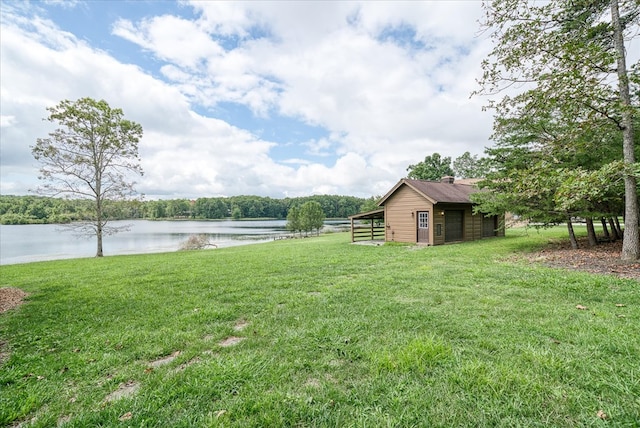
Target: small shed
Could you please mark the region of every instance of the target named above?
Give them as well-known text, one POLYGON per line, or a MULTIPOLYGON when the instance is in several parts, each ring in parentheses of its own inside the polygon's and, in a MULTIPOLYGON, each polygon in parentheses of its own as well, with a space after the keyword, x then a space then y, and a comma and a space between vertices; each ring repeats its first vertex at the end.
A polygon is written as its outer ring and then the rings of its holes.
MULTIPOLYGON (((474 214, 470 195, 481 190, 469 181, 456 183, 453 177, 445 177, 440 181, 433 181, 410 179, 402 179, 377 203, 383 209, 375 212, 378 217, 382 214, 384 219, 378 220, 384 230, 384 241, 392 242, 416 243, 430 245, 440 245, 445 243, 471 241, 489 237, 504 236, 504 216, 491 216, 480 213, 474 214)), ((352 227, 352 242, 358 237, 354 232, 354 221, 371 216, 370 212, 351 217, 352 227)), ((372 240, 374 234, 372 225, 372 240)))

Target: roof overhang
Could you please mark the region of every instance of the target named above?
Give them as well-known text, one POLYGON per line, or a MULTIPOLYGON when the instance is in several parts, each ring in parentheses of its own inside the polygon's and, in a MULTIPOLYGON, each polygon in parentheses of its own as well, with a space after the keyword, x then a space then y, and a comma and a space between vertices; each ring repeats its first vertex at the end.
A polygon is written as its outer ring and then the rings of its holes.
POLYGON ((384 208, 380 209, 357 214, 350 216, 349 217, 350 220, 367 220, 384 219, 384 208))

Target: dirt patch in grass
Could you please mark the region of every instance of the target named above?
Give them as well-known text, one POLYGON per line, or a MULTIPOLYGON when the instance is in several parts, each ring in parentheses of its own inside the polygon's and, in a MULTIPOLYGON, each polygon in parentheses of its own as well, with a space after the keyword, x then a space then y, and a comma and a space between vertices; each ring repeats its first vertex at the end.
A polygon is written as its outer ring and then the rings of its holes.
POLYGON ((140 383, 133 381, 128 382, 120 385, 118 389, 109 394, 105 399, 106 402, 111 402, 116 401, 122 398, 134 396, 133 395, 137 392, 140 387, 140 383))
POLYGON ((233 346, 239 343, 245 339, 246 338, 242 337, 230 336, 219 342, 218 345, 222 347, 228 347, 233 346))
POLYGON ((176 351, 171 354, 166 356, 150 362, 149 365, 152 368, 156 368, 170 363, 176 359, 180 354, 180 351, 176 351))
POLYGON ((572 249, 569 241, 561 241, 553 242, 542 250, 525 256, 529 261, 543 264, 550 267, 584 271, 591 273, 613 275, 622 278, 640 280, 640 262, 632 263, 622 262, 620 258, 622 249, 622 241, 602 243, 594 247, 589 247, 586 239, 579 241, 579 249, 572 249))
MULTIPOLYGON (((20 289, 12 287, 2 287, 0 290, 0 314, 4 313, 21 305, 28 294, 20 289)), ((0 365, 4 364, 10 357, 10 351, 8 343, 0 338, 0 365)))
POLYGON ((25 292, 17 288, 9 287, 2 287, 0 290, 0 314, 17 307, 23 303, 23 299, 29 295, 25 292))
POLYGON ((241 331, 245 329, 249 324, 249 322, 243 319, 241 319, 237 321, 233 328, 235 332, 236 331, 241 331))

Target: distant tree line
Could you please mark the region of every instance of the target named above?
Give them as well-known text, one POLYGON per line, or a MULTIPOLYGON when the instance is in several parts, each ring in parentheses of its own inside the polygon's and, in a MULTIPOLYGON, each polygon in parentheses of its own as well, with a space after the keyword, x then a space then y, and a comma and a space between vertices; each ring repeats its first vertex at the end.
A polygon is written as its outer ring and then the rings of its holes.
MULTIPOLYGON (((93 214, 94 202, 86 199, 70 199, 39 196, 22 196, 0 195, 0 224, 38 224, 57 223, 61 224, 87 220, 93 214)), ((125 219, 144 218, 144 212, 143 203, 136 201, 105 201, 105 213, 109 218, 114 220, 125 219)))
MULTIPOLYGON (((316 195, 314 196, 278 199, 256 196, 242 196, 189 199, 155 200, 147 201, 105 201, 105 214, 112 220, 139 219, 223 219, 227 218, 238 219, 263 218, 286 219, 292 207, 300 207, 309 201, 317 202, 327 218, 344 218, 362 211, 376 203, 375 198, 363 198, 335 195, 316 195)), ((22 196, 0 195, 0 224, 27 224, 68 223, 85 220, 91 213, 91 201, 78 199, 69 199, 35 196, 22 196)))

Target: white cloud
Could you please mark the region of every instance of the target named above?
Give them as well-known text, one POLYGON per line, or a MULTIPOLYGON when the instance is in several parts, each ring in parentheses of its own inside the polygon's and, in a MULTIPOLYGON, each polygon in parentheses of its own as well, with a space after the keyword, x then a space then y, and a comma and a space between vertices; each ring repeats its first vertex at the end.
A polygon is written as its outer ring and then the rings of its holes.
POLYGON ((486 41, 473 38, 479 5, 466 2, 206 2, 188 2, 198 17, 194 19, 169 15, 148 16, 136 22, 124 14, 109 27, 111 34, 138 46, 160 62, 160 79, 141 65, 124 64, 46 19, 3 11, 1 47, 2 63, 2 192, 19 192, 38 174, 28 147, 52 128, 40 119, 46 115, 46 108, 62 100, 87 96, 108 101, 112 106, 122 108, 126 117, 142 124, 145 132, 140 148, 145 175, 137 187, 151 197, 193 197, 219 195, 256 194, 277 196, 334 193, 367 196, 383 193, 404 174, 407 166, 436 151, 445 156, 457 156, 467 150, 480 154, 490 132, 490 117, 480 111, 481 100, 467 99, 479 74, 479 61, 486 53, 486 41), (246 130, 202 113, 224 102, 241 104, 266 121, 282 115, 325 128, 330 136, 298 141, 266 141, 246 130), (307 149, 279 161, 273 158, 273 147, 287 143, 307 149), (381 37, 389 28, 411 28, 405 35, 381 37), (302 156, 323 156, 324 165, 302 156))
POLYGON ((15 122, 16 120, 15 116, 11 115, 0 115, 0 127, 8 127, 12 126, 15 122))
POLYGON ((312 140, 302 143, 302 145, 307 147, 307 153, 316 156, 330 156, 330 150, 335 143, 325 138, 323 138, 316 140, 312 140))
MULTIPOLYGON (((475 21, 480 5, 464 2, 452 3, 445 6, 436 2, 372 2, 339 4, 333 2, 323 9, 332 13, 318 13, 315 7, 323 8, 327 2, 312 2, 303 4, 307 14, 314 17, 309 29, 298 28, 311 23, 299 9, 301 4, 285 3, 254 8, 254 21, 244 20, 247 27, 268 21, 273 42, 264 40, 247 43, 232 53, 237 64, 239 56, 246 60, 244 66, 233 71, 234 75, 250 70, 258 76, 274 76, 280 84, 252 93, 263 101, 262 105, 273 105, 282 114, 303 119, 312 125, 321 125, 345 137, 340 153, 353 149, 362 154, 387 150, 397 151, 397 146, 414 139, 432 140, 437 145, 473 145, 473 152, 481 152, 489 133, 490 125, 487 116, 481 113, 480 101, 467 99, 475 86, 475 76, 479 75, 480 52, 485 55, 487 42, 473 38, 476 31, 475 21), (416 53, 390 42, 382 42, 376 38, 386 27, 401 24, 413 26, 417 39, 429 45, 430 49, 416 53), (353 18, 353 25, 346 25, 349 17, 353 18), (279 91, 277 97, 272 96, 275 90, 279 91)), ((426 154, 423 147, 407 151, 405 161, 426 154)), ((431 146, 432 151, 446 151, 446 147, 431 146)), ((251 106, 255 109, 261 102, 256 100, 251 106)), ((223 65, 227 57, 216 58, 223 65)), ((244 88, 251 92, 251 84, 244 88)))
POLYGON ((113 25, 113 34, 121 37, 152 51, 162 59, 175 63, 188 68, 194 68, 203 60, 222 53, 223 49, 204 32, 195 22, 172 16, 165 15, 144 20, 137 25, 126 19, 120 19, 113 25))

